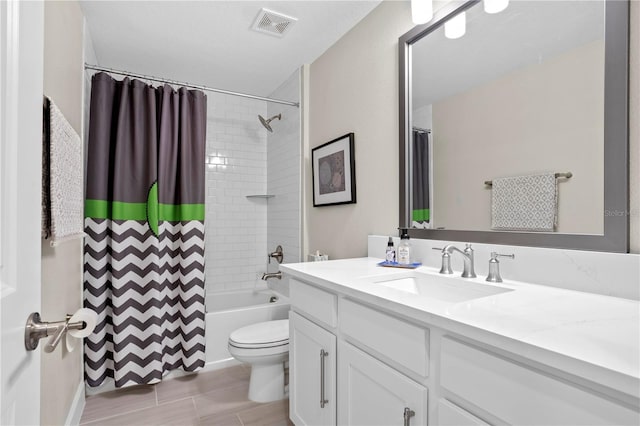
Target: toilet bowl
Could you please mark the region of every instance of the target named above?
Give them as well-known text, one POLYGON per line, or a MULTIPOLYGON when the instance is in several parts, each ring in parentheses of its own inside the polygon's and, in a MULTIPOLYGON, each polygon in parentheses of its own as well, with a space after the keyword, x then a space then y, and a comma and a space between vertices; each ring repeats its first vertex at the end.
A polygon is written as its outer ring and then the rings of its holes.
POLYGON ((284 361, 288 360, 289 342, 289 319, 263 322, 250 325, 233 331, 230 335, 228 343, 228 349, 231 355, 238 360, 251 365, 250 385, 248 399, 257 402, 267 402, 279 400, 286 398, 284 382, 284 361))

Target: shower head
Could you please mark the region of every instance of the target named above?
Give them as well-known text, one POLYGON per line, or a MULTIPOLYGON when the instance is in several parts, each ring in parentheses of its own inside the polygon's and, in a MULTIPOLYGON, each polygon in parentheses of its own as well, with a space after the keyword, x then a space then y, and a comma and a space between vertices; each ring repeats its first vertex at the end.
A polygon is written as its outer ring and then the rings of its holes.
POLYGON ((261 123, 269 132, 273 132, 272 127, 271 129, 270 123, 271 121, 277 118, 279 121, 281 118, 281 114, 277 114, 279 115, 274 115, 274 116, 268 119, 263 118, 261 115, 258 115, 258 117, 261 123))

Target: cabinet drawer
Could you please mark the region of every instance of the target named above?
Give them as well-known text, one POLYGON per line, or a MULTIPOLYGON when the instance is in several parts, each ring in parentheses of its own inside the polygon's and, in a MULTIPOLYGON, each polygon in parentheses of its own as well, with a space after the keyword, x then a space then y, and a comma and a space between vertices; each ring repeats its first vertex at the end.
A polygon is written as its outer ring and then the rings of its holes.
POLYGON ((444 399, 440 399, 438 402, 438 426, 490 426, 488 424, 473 415, 460 407, 444 399))
POLYGON ((342 298, 340 304, 340 331, 357 341, 423 377, 427 377, 429 372, 428 368, 429 364, 428 350, 429 340, 429 331, 425 329, 359 304, 342 298))
POLYGON ((442 344, 440 380, 442 387, 493 415, 510 424, 527 425, 623 425, 638 424, 639 413, 563 380, 449 338, 443 338, 442 344))
POLYGON ((295 310, 302 312, 327 325, 333 328, 337 327, 337 296, 333 294, 304 283, 292 278, 290 281, 290 301, 295 310))

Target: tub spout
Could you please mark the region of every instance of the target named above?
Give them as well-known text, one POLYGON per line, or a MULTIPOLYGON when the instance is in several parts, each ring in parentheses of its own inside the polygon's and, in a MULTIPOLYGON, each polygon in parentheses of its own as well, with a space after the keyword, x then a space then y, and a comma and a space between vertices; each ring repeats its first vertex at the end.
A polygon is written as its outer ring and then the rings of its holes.
POLYGON ((282 278, 282 272, 280 271, 273 273, 263 273, 262 277, 261 279, 266 281, 267 280, 271 278, 275 278, 280 279, 282 278))

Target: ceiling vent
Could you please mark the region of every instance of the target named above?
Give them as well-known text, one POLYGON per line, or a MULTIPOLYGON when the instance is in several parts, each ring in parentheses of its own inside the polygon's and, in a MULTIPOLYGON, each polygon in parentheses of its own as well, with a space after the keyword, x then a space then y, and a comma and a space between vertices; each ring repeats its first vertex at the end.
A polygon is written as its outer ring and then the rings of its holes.
POLYGON ((280 37, 283 37, 297 21, 297 19, 277 12, 262 8, 253 24, 251 28, 256 31, 273 35, 280 37))

